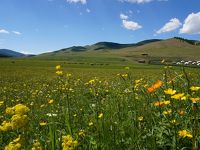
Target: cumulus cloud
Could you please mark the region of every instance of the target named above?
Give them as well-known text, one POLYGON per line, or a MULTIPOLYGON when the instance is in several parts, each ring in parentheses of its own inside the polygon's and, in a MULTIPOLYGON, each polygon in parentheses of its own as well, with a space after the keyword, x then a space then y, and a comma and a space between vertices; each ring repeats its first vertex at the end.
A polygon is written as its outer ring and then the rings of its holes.
POLYGON ((129 30, 137 30, 143 27, 136 22, 128 20, 130 18, 128 16, 122 13, 120 15, 120 20, 121 18, 123 27, 129 30))
POLYGON ((123 26, 125 28, 129 30, 137 30, 143 27, 137 23, 137 22, 125 20, 122 20, 123 26))
POLYGON ((87 0, 67 0, 67 2, 72 3, 79 3, 86 4, 87 2, 87 0))
POLYGON ((185 20, 183 26, 180 30, 180 33, 193 34, 200 34, 200 12, 196 13, 193 13, 189 14, 187 18, 185 20))
POLYGON ((130 18, 126 15, 121 13, 120 15, 120 19, 124 20, 128 20, 126 19, 130 18))
POLYGON ((156 32, 158 34, 168 32, 170 32, 177 29, 178 28, 182 25, 180 21, 176 18, 171 19, 168 23, 167 23, 160 29, 156 32))
POLYGON ((0 33, 9 34, 9 31, 8 31, 4 29, 0 29, 0 33))
POLYGON ((13 33, 17 35, 21 35, 21 32, 17 31, 12 31, 13 33))

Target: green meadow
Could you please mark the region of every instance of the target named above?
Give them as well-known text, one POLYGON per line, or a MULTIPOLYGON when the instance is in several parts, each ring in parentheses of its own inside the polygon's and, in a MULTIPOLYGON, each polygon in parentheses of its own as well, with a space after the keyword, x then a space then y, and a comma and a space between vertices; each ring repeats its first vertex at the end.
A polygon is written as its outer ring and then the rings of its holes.
POLYGON ((200 79, 199 68, 193 68, 177 66, 170 66, 165 63, 161 65, 140 64, 119 60, 111 62, 105 60, 99 61, 89 59, 83 63, 82 60, 76 61, 71 61, 63 59, 58 60, 31 58, 2 58, 0 61, 0 131, 0 149, 11 150, 29 149, 34 150, 54 150, 93 149, 198 149, 200 142, 199 136, 200 134, 199 123, 200 79))

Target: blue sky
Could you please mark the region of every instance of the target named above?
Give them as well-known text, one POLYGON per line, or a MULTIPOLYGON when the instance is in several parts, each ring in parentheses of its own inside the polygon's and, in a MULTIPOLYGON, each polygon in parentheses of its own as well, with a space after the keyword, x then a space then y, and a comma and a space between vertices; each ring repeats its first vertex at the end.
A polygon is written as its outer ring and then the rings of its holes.
POLYGON ((102 41, 106 41, 122 43, 134 43, 145 39, 160 38, 164 39, 176 36, 180 36, 186 38, 200 40, 200 0, 0 0, 0 48, 5 48, 15 50, 19 52, 31 53, 36 54, 59 49, 76 45, 87 45, 102 41))

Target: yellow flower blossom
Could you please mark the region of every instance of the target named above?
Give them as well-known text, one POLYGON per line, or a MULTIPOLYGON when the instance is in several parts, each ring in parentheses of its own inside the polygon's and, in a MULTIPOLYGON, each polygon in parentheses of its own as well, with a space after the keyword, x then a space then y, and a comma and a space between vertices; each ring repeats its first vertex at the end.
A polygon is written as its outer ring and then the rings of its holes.
POLYGON ((84 137, 85 135, 85 131, 81 129, 78 134, 80 136, 84 137))
POLYGON ((172 113, 172 111, 173 110, 169 109, 164 111, 163 112, 164 115, 168 115, 172 113))
POLYGON ((29 111, 31 110, 26 106, 22 104, 17 104, 16 106, 12 107, 10 107, 6 108, 6 114, 8 114, 12 115, 17 114, 22 115, 28 112, 29 111))
POLYGON ((191 92, 192 91, 196 91, 200 90, 200 87, 198 86, 194 86, 190 87, 191 92))
POLYGON ((177 91, 170 88, 165 90, 164 89, 164 93, 170 95, 174 95, 176 92, 177 91))
POLYGON ((89 122, 88 126, 89 124, 89 126, 93 126, 93 122, 89 122))
POLYGON ((154 106, 158 107, 164 105, 169 105, 171 103, 168 99, 167 101, 158 101, 154 103, 154 106))
POLYGON ((184 93, 180 93, 176 94, 170 97, 174 99, 180 100, 182 100, 180 99, 184 97, 184 93))
POLYGON ((19 134, 18 138, 17 138, 12 141, 11 141, 7 146, 6 145, 4 150, 20 150, 22 146, 21 147, 20 139, 21 141, 21 137, 19 134))
POLYGON ((6 110, 6 114, 12 115, 15 114, 15 111, 13 107, 7 107, 6 110))
POLYGON ((98 116, 99 120, 100 119, 103 117, 103 113, 100 113, 98 116))
POLYGON ((11 122, 5 121, 4 120, 0 127, 0 131, 5 131, 3 132, 7 131, 12 130, 12 126, 11 122))
POLYGON ((88 83, 92 85, 95 84, 95 80, 93 79, 91 79, 88 83))
POLYGON ((56 70, 56 74, 61 75, 63 75, 63 71, 58 70, 57 72, 56 70))
POLYGON ((138 121, 143 121, 144 117, 143 119, 143 116, 139 116, 138 119, 138 121))
POLYGON ((174 119, 170 121, 173 125, 174 124, 176 123, 176 120, 174 119))
POLYGON ((193 137, 191 133, 186 130, 180 130, 178 133, 179 137, 181 137, 186 138, 184 137, 192 138, 193 137))
POLYGON ((121 74, 122 77, 128 77, 128 74, 121 74))
POLYGON ((200 97, 195 97, 197 98, 190 98, 190 99, 193 103, 197 103, 195 102, 200 101, 200 97))
POLYGON ((1 107, 4 103, 4 101, 0 101, 0 105, 1 107))
POLYGON ((62 66, 58 65, 56 66, 56 70, 58 70, 62 68, 60 67, 62 66))
POLYGON ((50 104, 53 104, 55 102, 53 101, 55 100, 52 99, 48 100, 49 105, 50 104))
POLYGON ((16 104, 18 105, 14 106, 15 114, 21 115, 25 114, 31 110, 26 106, 22 104, 16 104))
POLYGON ((71 135, 66 135, 68 136, 62 136, 62 146, 63 150, 71 150, 75 149, 75 148, 78 144, 78 142, 77 141, 73 139, 71 135))
POLYGON ((25 127, 29 120, 28 121, 28 116, 27 115, 23 115, 15 114, 17 115, 13 115, 11 119, 11 121, 12 129, 16 129, 20 128, 25 127))
POLYGON ((39 125, 40 123, 40 126, 44 126, 48 124, 47 123, 46 121, 40 121, 39 125))
POLYGON ((42 150, 42 147, 39 141, 37 140, 35 140, 33 145, 31 149, 32 150, 42 150))

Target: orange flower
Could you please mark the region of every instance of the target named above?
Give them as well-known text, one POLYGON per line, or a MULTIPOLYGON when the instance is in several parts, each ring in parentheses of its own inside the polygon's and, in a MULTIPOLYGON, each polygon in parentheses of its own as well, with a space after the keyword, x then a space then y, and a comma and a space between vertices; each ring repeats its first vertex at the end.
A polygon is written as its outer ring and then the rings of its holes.
POLYGON ((167 100, 168 101, 158 101, 154 103, 154 106, 158 107, 164 105, 169 105, 171 102, 167 100))
POLYGON ((153 92, 162 85, 162 81, 158 80, 155 84, 148 88, 147 90, 149 93, 153 92))

